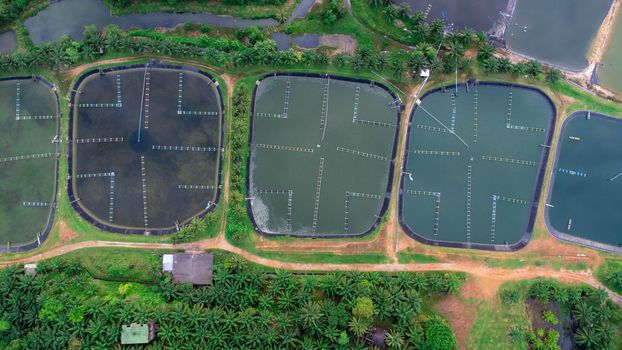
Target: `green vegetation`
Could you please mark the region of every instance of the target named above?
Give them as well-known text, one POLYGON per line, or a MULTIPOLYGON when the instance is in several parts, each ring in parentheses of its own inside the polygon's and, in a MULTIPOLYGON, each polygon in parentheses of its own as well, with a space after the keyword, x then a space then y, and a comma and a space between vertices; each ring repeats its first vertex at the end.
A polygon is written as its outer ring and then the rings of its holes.
POLYGON ((588 110, 613 116, 622 117, 622 105, 617 104, 614 102, 605 100, 599 97, 583 91, 578 87, 566 81, 559 81, 551 85, 551 87, 554 91, 574 99, 574 100, 568 109, 568 113, 579 110, 588 110))
POLYGON ((93 279, 102 280, 124 282, 132 282, 152 284, 158 282, 158 276, 161 269, 161 255, 166 251, 147 251, 142 249, 112 248, 86 248, 68 254, 60 258, 67 263, 76 260, 93 279))
POLYGON ((250 86, 244 83, 239 83, 233 94, 230 148, 231 156, 230 167, 230 187, 229 204, 227 214, 227 221, 226 236, 228 240, 235 244, 242 245, 250 241, 250 233, 254 231, 251 223, 246 211, 246 160, 249 154, 248 143, 250 119, 251 97, 251 91, 250 86))
POLYGON ((354 254, 337 254, 328 252, 296 253, 269 252, 258 250, 253 250, 253 253, 262 257, 286 262, 313 263, 351 264, 380 264, 388 262, 388 257, 383 253, 375 253, 371 252, 354 254))
POLYGON ((607 293, 603 290, 597 290, 585 285, 577 286, 569 286, 561 284, 555 280, 539 279, 532 281, 527 281, 505 285, 500 292, 501 300, 504 305, 519 305, 526 308, 526 303, 533 303, 544 306, 545 310, 541 314, 531 315, 532 327, 518 326, 513 327, 508 331, 514 342, 520 344, 528 344, 530 349, 559 349, 557 342, 560 336, 559 331, 562 324, 564 329, 572 330, 575 344, 579 349, 609 349, 614 347, 622 322, 622 312, 619 307, 609 300, 607 293), (553 310, 553 303, 559 305, 560 315, 556 316, 553 310), (542 319, 546 325, 533 330, 533 325, 540 324, 542 319))
POLYGON ((171 12, 191 12, 193 13, 206 12, 222 15, 227 15, 250 19, 273 18, 277 19, 281 12, 286 17, 291 13, 297 1, 275 0, 232 0, 218 1, 186 0, 141 0, 137 1, 127 0, 104 0, 114 15, 122 15, 132 13, 171 12))
POLYGON ((435 263, 440 261, 436 256, 417 253, 413 253, 408 251, 401 251, 397 253, 399 263, 407 264, 410 263, 419 263, 423 264, 428 263, 435 263))
POLYGON ((513 258, 509 259, 502 259, 484 258, 484 261, 488 267, 510 269, 516 269, 528 266, 549 267, 556 270, 564 269, 569 270, 587 270, 587 263, 583 261, 574 261, 568 262, 561 259, 547 258, 549 259, 533 258, 517 259, 513 258))
POLYGON ((27 7, 28 7, 30 0, 0 0, 0 27, 1 27, 13 21, 18 18, 27 7))
MULTIPOLYGON (((219 252, 215 257, 214 286, 198 287, 171 284, 169 275, 158 276, 159 284, 150 286, 132 282, 119 283, 94 279, 80 262, 84 259, 57 259, 39 263, 37 276, 24 276, 20 267, 11 267, 0 271, 0 349, 112 349, 118 346, 122 324, 155 321, 159 326, 157 339, 145 348, 151 349, 178 348, 223 349, 227 348, 278 349, 368 349, 363 337, 377 326, 388 330, 386 342, 390 349, 416 348, 427 349, 453 349, 456 341, 446 321, 426 308, 426 298, 456 291, 460 288, 465 275, 450 273, 402 273, 395 275, 376 273, 332 273, 321 275, 296 275, 283 271, 267 271, 250 264, 238 256, 219 252)), ((106 269, 99 265, 96 270, 106 269)))
POLYGON ((608 288, 622 295, 622 261, 616 260, 606 260, 597 270, 595 274, 599 281, 605 285, 608 288))

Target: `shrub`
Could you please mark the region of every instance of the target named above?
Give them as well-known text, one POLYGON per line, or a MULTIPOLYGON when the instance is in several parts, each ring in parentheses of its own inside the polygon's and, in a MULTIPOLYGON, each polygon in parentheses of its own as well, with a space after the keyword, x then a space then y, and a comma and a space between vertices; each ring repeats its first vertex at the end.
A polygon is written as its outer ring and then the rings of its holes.
POLYGON ((545 310, 543 313, 542 318, 546 321, 553 325, 557 325, 559 324, 559 320, 557 318, 554 314, 554 313, 548 310, 545 310))
POLYGON ((353 316, 363 319, 368 319, 373 316, 375 311, 375 307, 373 302, 371 298, 367 297, 360 297, 356 300, 356 304, 352 311, 353 316))
POLYGON ((510 288, 506 288, 501 291, 501 300, 506 303, 515 303, 519 301, 521 297, 520 292, 516 289, 510 288))
POLYGON ((425 321, 423 326, 425 337, 425 349, 430 350, 450 350, 456 348, 456 339, 450 327, 444 319, 438 315, 425 321))

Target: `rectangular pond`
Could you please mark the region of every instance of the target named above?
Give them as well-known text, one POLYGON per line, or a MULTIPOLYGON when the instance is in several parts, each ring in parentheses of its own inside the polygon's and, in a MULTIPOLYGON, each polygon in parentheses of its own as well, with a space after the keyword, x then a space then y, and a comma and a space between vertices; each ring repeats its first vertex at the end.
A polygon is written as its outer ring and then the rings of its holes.
POLYGON ((548 156, 548 149, 555 112, 552 102, 541 91, 530 88, 492 83, 478 83, 470 86, 463 84, 448 86, 428 92, 412 113, 400 193, 400 219, 402 226, 411 237, 429 244, 484 249, 509 250, 521 248, 529 240, 539 196, 544 167, 548 156))
POLYGON ((551 180, 551 188, 546 211, 547 223, 553 234, 562 239, 599 248, 622 253, 622 170, 622 120, 588 112, 577 112, 568 117, 563 126, 558 146, 555 165, 551 180))
POLYGON ((477 31, 488 31, 492 29, 497 22, 503 19, 502 14, 506 9, 509 0, 427 0, 423 1, 417 0, 397 0, 393 2, 398 4, 403 2, 408 3, 413 11, 422 11, 429 21, 436 19, 440 19, 444 21, 446 25, 450 25, 459 30, 469 27, 477 31))
POLYGON ((49 232, 55 207, 56 180, 58 145, 55 141, 58 136, 59 114, 57 97, 50 84, 41 78, 0 79, 0 177, 0 223, 0 252, 8 250, 19 250, 36 247, 43 241, 49 232))
POLYGON ((219 197, 220 187, 220 160, 222 148, 222 98, 216 81, 208 74, 193 68, 158 65, 137 66, 91 71, 80 77, 74 88, 72 99, 70 167, 71 179, 69 194, 75 209, 94 225, 111 232, 160 234, 175 231, 177 227, 214 208, 219 197))
POLYGON ((505 32, 505 38, 511 50, 520 54, 567 69, 578 71, 588 66, 587 56, 593 40, 611 5, 611 0, 518 0, 513 15, 505 32))
POLYGON ((216 26, 238 28, 244 28, 255 25, 261 27, 279 24, 275 19, 261 19, 255 20, 224 16, 220 16, 209 13, 166 13, 160 12, 131 14, 119 16, 112 16, 109 9, 102 0, 63 0, 52 3, 32 17, 26 19, 24 23, 34 44, 40 44, 46 42, 56 41, 66 34, 75 40, 80 40, 85 26, 94 25, 100 29, 108 25, 118 25, 121 29, 138 28, 152 28, 161 27, 170 28, 187 22, 198 23, 203 23, 216 26))
POLYGON ((387 206, 401 106, 395 95, 384 86, 367 81, 357 81, 324 75, 305 76, 296 74, 286 75, 274 74, 259 81, 254 94, 253 117, 249 168, 248 205, 256 230, 261 233, 319 237, 334 237, 365 234, 377 226, 387 206))

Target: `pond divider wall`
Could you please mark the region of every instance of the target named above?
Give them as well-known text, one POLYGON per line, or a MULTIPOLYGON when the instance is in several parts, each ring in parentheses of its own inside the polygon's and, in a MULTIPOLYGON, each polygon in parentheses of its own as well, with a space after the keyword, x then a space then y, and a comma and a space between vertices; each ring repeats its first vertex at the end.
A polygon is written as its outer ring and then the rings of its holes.
MULTIPOLYGON (((401 103, 400 98, 390 89, 386 85, 370 80, 314 73, 299 73, 276 72, 265 75, 258 80, 260 82, 268 77, 284 76, 318 78, 327 78, 349 82, 368 84, 377 86, 387 92, 396 101, 400 101, 399 108, 397 108, 397 125, 395 131, 387 184, 382 207, 373 224, 367 231, 361 233, 345 234, 310 234, 276 233, 266 232, 260 229, 256 222, 252 212, 251 201, 247 192, 246 205, 247 213, 253 225, 255 231, 262 236, 271 237, 278 237, 287 236, 299 238, 338 238, 361 237, 367 235, 376 229, 380 224, 387 210, 390 203, 391 191, 393 180, 397 149, 401 119, 401 114, 404 107, 401 103)), ((248 143, 250 149, 253 139, 253 128, 255 103, 257 90, 259 85, 257 83, 253 90, 251 105, 251 111, 248 143)), ((246 163, 246 188, 248 193, 250 186, 250 171, 251 153, 249 148, 249 152, 246 163)))
MULTIPOLYGON (((55 142, 56 146, 56 163, 55 167, 53 199, 50 205, 50 212, 48 222, 44 230, 40 233, 38 238, 29 243, 14 245, 4 246, 0 246, 0 253, 9 252, 20 252, 34 249, 40 246, 48 237, 54 222, 55 212, 57 208, 57 200, 59 177, 60 147, 60 122, 61 118, 60 101, 58 94, 56 92, 56 88, 53 84, 43 77, 36 75, 35 78, 49 87, 56 100, 56 118, 58 142, 55 142)), ((16 77, 0 78, 0 81, 17 80, 30 80, 34 77, 28 77, 20 76, 16 77)))
MULTIPOLYGON (((75 211, 84 219, 96 227, 102 230, 115 233, 128 234, 138 234, 161 235, 169 234, 177 232, 177 227, 158 229, 149 229, 127 228, 108 225, 97 220, 81 207, 78 199, 74 190, 73 173, 73 154, 74 110, 76 94, 76 90, 72 88, 69 109, 68 148, 68 194, 70 202, 75 211)), ((201 74, 213 82, 217 83, 217 80, 210 74, 196 67, 159 63, 153 60, 145 64, 137 64, 113 67, 101 69, 95 68, 84 73, 80 76, 73 86, 78 87, 88 77, 94 74, 108 73, 144 67, 154 68, 183 70, 201 74)), ((220 152, 218 164, 216 193, 213 205, 201 211, 185 222, 179 223, 181 227, 195 217, 203 217, 215 209, 219 202, 221 194, 222 168, 225 125, 224 121, 225 111, 223 100, 222 92, 219 85, 216 85, 221 110, 220 131, 220 152)))
MULTIPOLYGON (((473 243, 451 241, 433 240, 425 237, 419 234, 409 227, 404 218, 403 212, 404 176, 400 175, 398 212, 399 222, 406 234, 412 238, 420 242, 428 245, 454 248, 473 249, 510 252, 519 250, 526 246, 531 238, 537 214, 537 211, 550 152, 550 145, 551 145, 556 123, 556 109, 554 104, 547 94, 536 88, 528 86, 517 84, 490 82, 478 82, 475 84, 491 86, 514 87, 529 90, 540 94, 548 103, 551 109, 551 116, 545 142, 541 156, 537 178, 533 191, 529 218, 526 229, 519 241, 511 244, 495 244, 473 243)), ((403 163, 405 168, 409 158, 408 151, 410 144, 410 132, 418 106, 415 104, 409 116, 408 131, 406 137, 406 145, 404 149, 404 158, 403 163)), ((442 91, 442 86, 428 91, 419 99, 423 101, 428 95, 442 91)), ((459 87, 465 86, 465 83, 459 83, 459 87)), ((453 87, 455 85, 444 85, 453 87)))
MULTIPOLYGON (((622 254, 622 247, 618 247, 611 245, 598 242, 561 232, 555 229, 551 223, 549 215, 550 208, 545 205, 544 212, 544 216, 545 224, 548 230, 553 236, 562 241, 609 252, 620 254, 622 254)), ((622 123, 621 119, 599 113, 586 111, 576 111, 569 116, 563 123, 560 132, 560 136, 556 142, 556 156, 551 173, 546 201, 548 203, 552 199, 553 187, 556 176, 556 169, 558 164, 562 141, 563 141, 563 133, 568 123, 577 118, 582 117, 581 113, 590 113, 603 119, 619 123, 622 123)))

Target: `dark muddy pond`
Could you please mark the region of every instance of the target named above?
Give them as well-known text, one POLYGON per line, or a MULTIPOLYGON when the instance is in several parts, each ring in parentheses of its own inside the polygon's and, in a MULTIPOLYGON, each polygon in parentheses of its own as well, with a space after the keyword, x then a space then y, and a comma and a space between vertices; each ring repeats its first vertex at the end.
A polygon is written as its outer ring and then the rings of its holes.
POLYGON ((305 35, 295 36, 294 35, 293 40, 296 45, 301 48, 307 49, 311 49, 316 48, 319 46, 319 35, 315 34, 303 34, 305 35))
POLYGON ((59 40, 63 34, 67 34, 75 39, 81 39, 83 30, 86 25, 93 24, 99 28, 112 24, 116 24, 123 29, 134 27, 142 28, 173 27, 184 22, 202 23, 222 27, 245 28, 253 25, 263 27, 278 24, 274 19, 251 20, 225 16, 220 16, 208 13, 184 13, 180 14, 174 13, 163 13, 133 14, 116 17, 111 15, 109 10, 101 0, 65 0, 52 4, 35 16, 27 19, 25 25, 34 44, 59 40))
POLYGON ((11 53, 15 50, 17 45, 15 32, 14 34, 13 30, 8 32, 2 33, 0 35, 0 53, 11 53))
POLYGON ((270 39, 274 40, 276 43, 277 47, 277 51, 285 51, 291 48, 290 40, 290 35, 286 33, 282 32, 275 32, 270 35, 270 39))

